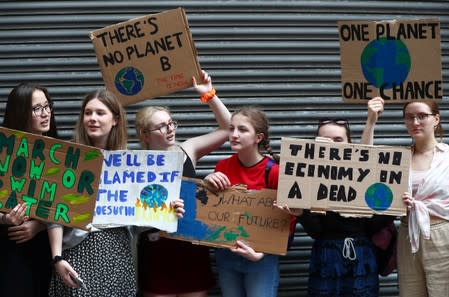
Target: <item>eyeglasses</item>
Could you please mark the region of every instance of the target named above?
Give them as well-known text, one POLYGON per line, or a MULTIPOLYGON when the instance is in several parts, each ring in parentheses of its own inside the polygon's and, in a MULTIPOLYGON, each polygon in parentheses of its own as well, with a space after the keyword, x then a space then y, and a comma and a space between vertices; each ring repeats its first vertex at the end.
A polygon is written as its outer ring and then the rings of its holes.
POLYGON ((43 106, 41 105, 37 105, 33 107, 32 106, 32 111, 34 115, 34 116, 38 117, 42 115, 44 110, 47 114, 51 113, 52 109, 52 105, 51 104, 47 104, 43 106))
POLYGON ((336 119, 324 118, 319 120, 319 126, 321 126, 329 124, 335 124, 341 126, 349 126, 349 124, 348 120, 344 119, 336 119))
POLYGON ((415 119, 420 123, 423 121, 427 120, 429 116, 434 116, 435 114, 420 113, 416 115, 407 114, 404 118, 405 122, 410 123, 414 123, 415 119))
POLYGON ((169 126, 170 127, 174 130, 177 129, 178 125, 179 124, 175 121, 171 121, 166 124, 164 124, 157 128, 150 130, 147 131, 150 132, 151 132, 159 130, 162 134, 167 134, 168 130, 169 126))

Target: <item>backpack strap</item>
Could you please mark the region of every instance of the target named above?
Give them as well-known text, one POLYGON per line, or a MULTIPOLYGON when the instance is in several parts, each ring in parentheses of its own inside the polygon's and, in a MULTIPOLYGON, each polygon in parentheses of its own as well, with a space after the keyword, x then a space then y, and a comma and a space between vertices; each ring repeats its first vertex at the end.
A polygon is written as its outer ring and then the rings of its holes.
POLYGON ((271 169, 274 163, 274 162, 270 157, 267 163, 266 162, 265 171, 265 181, 266 187, 268 187, 269 175, 271 169))

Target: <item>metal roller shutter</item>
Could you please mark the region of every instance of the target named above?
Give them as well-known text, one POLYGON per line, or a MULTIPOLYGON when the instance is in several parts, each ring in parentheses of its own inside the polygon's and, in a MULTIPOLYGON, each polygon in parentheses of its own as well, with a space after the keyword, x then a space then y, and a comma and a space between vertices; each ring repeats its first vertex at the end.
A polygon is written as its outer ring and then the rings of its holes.
MULTIPOLYGON (((0 116, 3 116, 6 96, 19 81, 36 81, 47 87, 54 100, 60 134, 65 139, 71 139, 82 99, 88 91, 102 86, 102 81, 91 42, 87 36, 90 31, 131 18, 182 6, 186 11, 202 67, 210 73, 219 95, 231 111, 243 105, 257 104, 265 110, 270 120, 271 143, 275 151, 279 150, 281 136, 308 138, 313 137, 319 117, 336 115, 349 118, 356 142, 360 136, 366 116, 366 106, 342 104, 340 98, 340 70, 338 34, 336 24, 337 20, 374 20, 416 18, 438 18, 441 23, 443 78, 448 78, 449 69, 449 1, 260 1, 110 1, 0 1, 0 116)), ((133 124, 136 110, 148 104, 169 106, 180 125, 177 135, 179 141, 212 130, 216 121, 206 106, 200 104, 193 90, 186 91, 132 105, 127 108, 129 123, 130 148, 138 148, 133 124)), ((294 244, 287 256, 282 258, 279 296, 306 296, 308 262, 311 242, 298 225, 294 244)), ((407 145, 411 142, 402 123, 400 106, 388 106, 376 127, 375 144, 407 145)), ((202 176, 210 172, 216 161, 228 156, 230 152, 228 144, 200 161, 197 172, 202 176)), ((397 296, 397 278, 394 274, 381 280, 381 296, 397 296)), ((448 87, 446 82, 443 92, 445 96, 441 104, 443 127, 449 130, 448 87)), ((220 295, 216 289, 212 295, 220 295)))

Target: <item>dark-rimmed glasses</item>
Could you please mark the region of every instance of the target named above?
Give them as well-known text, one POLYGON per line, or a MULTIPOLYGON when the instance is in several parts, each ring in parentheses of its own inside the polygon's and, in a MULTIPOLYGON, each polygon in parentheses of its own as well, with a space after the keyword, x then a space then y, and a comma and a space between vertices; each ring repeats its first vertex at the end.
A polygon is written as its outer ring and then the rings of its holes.
POLYGON ((159 127, 154 129, 148 130, 148 132, 151 132, 159 130, 162 134, 167 134, 168 130, 168 127, 170 127, 174 130, 177 129, 178 125, 179 124, 175 121, 171 121, 166 124, 164 124, 159 127))
POLYGON ((51 113, 52 109, 52 103, 51 105, 50 103, 43 106, 41 105, 37 105, 32 107, 32 112, 34 116, 38 117, 42 115, 44 110, 47 114, 51 113))
POLYGON ((405 122, 409 123, 413 123, 415 120, 415 119, 420 123, 423 121, 427 120, 429 116, 435 116, 435 114, 429 113, 431 114, 425 113, 421 113, 414 115, 408 114, 404 116, 404 118, 405 122))

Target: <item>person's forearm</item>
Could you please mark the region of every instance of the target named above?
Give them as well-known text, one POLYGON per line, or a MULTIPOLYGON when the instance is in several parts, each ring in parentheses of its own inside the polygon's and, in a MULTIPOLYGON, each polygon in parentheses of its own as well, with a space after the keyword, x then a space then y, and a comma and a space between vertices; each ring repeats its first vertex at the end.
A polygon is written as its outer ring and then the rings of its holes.
POLYGON ((63 228, 62 226, 58 226, 48 229, 48 231, 49 241, 52 254, 52 258, 54 257, 62 254, 62 250, 63 232, 63 228))
POLYGON ((373 145, 374 133, 375 124, 370 124, 372 123, 367 122, 364 129, 362 134, 360 143, 362 144, 373 145))
POLYGON ((212 99, 208 101, 209 106, 213 112, 220 128, 221 129, 229 129, 231 116, 229 111, 227 108, 219 98, 215 95, 212 99))

